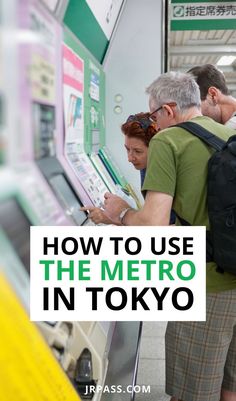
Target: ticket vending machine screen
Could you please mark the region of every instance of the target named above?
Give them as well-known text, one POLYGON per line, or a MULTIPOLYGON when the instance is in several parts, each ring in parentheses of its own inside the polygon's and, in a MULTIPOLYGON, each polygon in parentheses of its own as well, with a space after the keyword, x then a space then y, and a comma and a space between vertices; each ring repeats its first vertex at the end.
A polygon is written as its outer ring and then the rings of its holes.
POLYGON ((49 181, 54 190, 61 202, 65 208, 71 215, 73 219, 77 225, 83 225, 87 219, 87 216, 85 212, 80 210, 80 206, 82 206, 82 205, 78 203, 78 200, 73 192, 71 188, 68 184, 63 174, 57 174, 59 175, 52 176, 49 181))
POLYGON ((71 218, 72 221, 78 225, 83 225, 87 220, 87 214, 79 209, 82 205, 73 188, 68 181, 60 164, 56 157, 56 151, 54 134, 55 126, 55 107, 34 102, 32 106, 33 107, 35 142, 34 141, 35 149, 35 157, 39 166, 39 167, 51 186, 54 192, 58 198, 67 215, 71 218))
POLYGON ((15 198, 12 198, 7 200, 0 203, 0 226, 13 246, 24 266, 27 272, 30 273, 30 222, 24 212, 19 203, 15 198))

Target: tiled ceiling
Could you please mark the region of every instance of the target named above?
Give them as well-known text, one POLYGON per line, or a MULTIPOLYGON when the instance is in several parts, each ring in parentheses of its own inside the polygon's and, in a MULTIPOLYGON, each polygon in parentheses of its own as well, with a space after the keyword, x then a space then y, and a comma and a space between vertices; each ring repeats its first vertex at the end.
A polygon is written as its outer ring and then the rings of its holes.
MULTIPOLYGON (((177 70, 186 71, 192 67, 198 65, 206 64, 207 63, 216 64, 219 59, 222 55, 236 55, 236 30, 218 30, 200 31, 194 30, 196 31, 171 31, 169 37, 169 70, 177 70)), ((236 61, 231 66, 220 66, 219 68, 224 72, 227 82, 227 83, 232 95, 236 97, 236 61)))

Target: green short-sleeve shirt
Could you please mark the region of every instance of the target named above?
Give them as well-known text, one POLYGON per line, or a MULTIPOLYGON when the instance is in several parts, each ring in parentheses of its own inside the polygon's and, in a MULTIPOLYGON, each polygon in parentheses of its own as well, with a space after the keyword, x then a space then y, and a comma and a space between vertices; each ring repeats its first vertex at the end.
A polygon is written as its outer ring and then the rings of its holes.
MULTIPOLYGON (((177 215, 181 217, 192 225, 206 226, 209 230, 209 224, 206 200, 207 176, 207 162, 214 150, 205 144, 199 139, 185 130, 179 127, 170 127, 155 135, 152 139, 149 146, 147 170, 142 190, 147 191, 153 191, 166 193, 173 196, 173 208, 177 215)), ((207 292, 217 292, 236 288, 236 276, 227 273, 221 274, 216 271, 216 265, 213 263, 207 263, 207 292)), ((205 116, 199 116, 191 120, 201 125, 222 139, 226 140, 236 132, 220 124, 205 116)))

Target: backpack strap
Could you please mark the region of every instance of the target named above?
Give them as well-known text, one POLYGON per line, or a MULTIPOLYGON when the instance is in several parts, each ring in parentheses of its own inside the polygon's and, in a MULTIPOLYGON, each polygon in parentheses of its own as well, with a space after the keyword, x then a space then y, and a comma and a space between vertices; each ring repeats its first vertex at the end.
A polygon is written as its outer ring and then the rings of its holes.
MULTIPOLYGON (((187 121, 187 122, 180 123, 176 125, 188 131, 218 151, 222 149, 225 146, 226 142, 213 134, 200 125, 195 123, 191 121, 187 121)), ((214 259, 211 258, 213 253, 212 248, 211 232, 206 230, 206 262, 210 262, 214 259)), ((181 223, 181 225, 190 225, 188 222, 181 218, 177 215, 181 223)), ((220 273, 224 272, 223 271, 218 265, 216 270, 220 273)))
POLYGON ((226 142, 209 131, 202 127, 202 126, 191 121, 187 121, 178 124, 175 126, 183 128, 199 138, 207 144, 211 146, 216 150, 218 150, 218 151, 222 149, 226 143, 226 142))

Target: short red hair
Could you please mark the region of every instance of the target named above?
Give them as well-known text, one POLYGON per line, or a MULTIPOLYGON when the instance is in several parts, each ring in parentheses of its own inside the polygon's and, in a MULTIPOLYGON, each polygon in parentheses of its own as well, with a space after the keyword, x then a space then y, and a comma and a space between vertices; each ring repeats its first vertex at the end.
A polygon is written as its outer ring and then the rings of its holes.
POLYGON ((124 135, 142 140, 147 147, 149 146, 149 143, 152 137, 156 134, 158 130, 156 124, 149 119, 150 113, 144 113, 142 112, 137 114, 129 116, 127 120, 123 125, 122 123, 121 129, 124 135))

